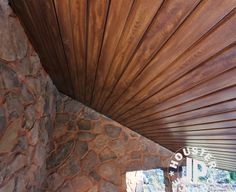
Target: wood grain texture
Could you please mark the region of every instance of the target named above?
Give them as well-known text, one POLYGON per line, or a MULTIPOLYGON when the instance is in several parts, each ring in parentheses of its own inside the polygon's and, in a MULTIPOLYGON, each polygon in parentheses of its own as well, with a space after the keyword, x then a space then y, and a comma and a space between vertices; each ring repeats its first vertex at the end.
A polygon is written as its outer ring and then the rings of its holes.
POLYGON ((86 93, 85 103, 89 105, 91 103, 92 95, 94 88, 95 81, 97 68, 98 63, 101 50, 102 43, 103 41, 108 12, 109 8, 109 3, 111 3, 107 0, 101 0, 99 1, 95 0, 91 0, 89 1, 88 2, 88 20, 87 51, 87 65, 86 78, 85 95, 86 93))
POLYGON ((186 145, 192 145, 209 149, 216 157, 220 168, 235 170, 236 153, 236 0, 230 0, 139 0, 11 0, 11 5, 20 19, 46 70, 59 90, 65 93, 150 139, 174 151, 186 145))
POLYGON ((110 93, 125 69, 129 60, 136 50, 137 47, 142 38, 160 7, 163 0, 136 0, 131 10, 126 22, 122 35, 115 51, 115 54, 112 60, 109 71, 106 78, 105 85, 102 91, 100 100, 99 101, 98 110, 102 110, 104 103, 109 96, 110 93))
MULTIPOLYGON (((76 62, 77 70, 78 82, 78 86, 76 89, 77 93, 77 97, 80 101, 84 101, 85 99, 85 91, 86 73, 86 69, 87 59, 86 55, 87 41, 87 1, 85 0, 70 0, 69 3, 70 3, 71 25, 71 30, 73 38, 73 48, 75 51, 76 62)), ((63 6, 64 2, 62 5, 63 6)))
MULTIPOLYGON (((77 54, 74 49, 73 43, 73 37, 71 19, 70 8, 70 4, 68 1, 64 1, 66 2, 62 4, 62 1, 64 0, 54 0, 55 9, 57 14, 58 21, 60 29, 63 46, 65 53, 66 58, 68 62, 68 66, 71 78, 71 84, 74 90, 75 90, 76 87, 79 87, 78 83, 79 81, 79 79, 77 75, 76 54, 77 54)), ((79 98, 78 93, 76 90, 75 93, 74 92, 76 98, 79 98)))
MULTIPOLYGON (((171 48, 178 51, 176 51, 172 54, 173 50, 168 50, 162 49, 164 53, 159 52, 160 57, 154 58, 152 62, 134 82, 133 85, 136 89, 130 93, 130 95, 132 99, 128 99, 129 102, 122 100, 126 103, 126 107, 123 111, 120 105, 118 112, 121 113, 127 111, 134 106, 136 106, 150 97, 154 97, 154 93, 158 92, 175 81, 179 78, 185 73, 191 70, 202 62, 209 57, 210 57, 215 53, 226 47, 231 43, 235 41, 235 33, 232 27, 233 23, 235 23, 235 9, 232 14, 232 12, 227 16, 225 16, 223 20, 211 29, 210 31, 203 36, 198 37, 200 38, 194 40, 194 44, 187 44, 187 46, 185 41, 179 49, 174 42, 175 40, 171 41, 171 48), (226 35, 224 31, 228 31, 232 36, 232 38, 226 38, 230 41, 228 43, 223 37, 219 38, 219 36, 226 35), (184 49, 185 48, 185 52, 179 55, 178 50, 184 49), (143 89, 139 90, 139 89, 143 84, 143 89), (176 58, 172 56, 176 54, 176 58), (164 83, 161 79, 165 79, 164 83)), ((196 34, 201 34, 200 31, 201 27, 196 29, 196 34)), ((128 89, 125 95, 129 94, 129 90, 128 89)), ((191 35, 190 42, 192 42, 192 37, 191 35)), ((181 37, 177 35, 179 40, 181 37)), ((193 24, 193 21, 189 23, 193 24)), ((188 28, 192 28, 189 25, 188 28)), ((181 35, 184 33, 182 31, 181 35)), ((183 25, 183 27, 187 25, 183 25)), ((113 109, 115 110, 115 106, 113 109)))
POLYGON ((184 1, 186 0, 178 1, 172 1, 168 0, 163 2, 163 4, 154 19, 151 25, 145 34, 137 50, 131 59, 127 68, 122 75, 107 101, 107 103, 104 108, 104 113, 108 112, 108 109, 113 105, 112 101, 117 101, 122 94, 128 88, 132 81, 145 67, 157 52, 161 49, 171 36, 178 28, 191 12, 197 5, 198 1, 184 1))
MULTIPOLYGON (((219 76, 223 73, 230 70, 230 69, 234 69, 236 66, 236 55, 234 54, 235 48, 235 46, 231 46, 233 47, 228 48, 220 53, 218 53, 216 57, 210 59, 205 62, 198 67, 188 73, 182 78, 181 78, 173 83, 168 87, 162 91, 161 90, 158 94, 164 95, 162 104, 163 102, 167 103, 169 99, 186 91, 190 90, 195 87, 198 86, 198 87, 203 86, 207 86, 207 82, 209 82, 209 80, 213 79, 219 76), (214 66, 214 68, 211 67, 214 66)), ((133 118, 136 124, 140 122, 142 118, 145 118, 145 121, 152 120, 153 116, 157 115, 158 111, 162 111, 161 115, 164 115, 165 113, 162 108, 158 105, 156 105, 155 108, 149 108, 141 113, 138 114, 133 118), (150 112, 154 113, 153 112, 156 111, 156 113, 152 114, 150 112)), ((133 117, 129 116, 125 118, 129 120, 129 123, 133 117)), ((180 113, 181 112, 179 109, 175 109, 180 113)), ((192 108, 188 110, 192 110, 194 105, 190 105, 192 106, 192 108)), ((195 107, 200 107, 199 104, 195 107)), ((208 104, 210 103, 205 103, 208 104)), ((171 114, 166 114, 169 115, 171 114)))
POLYGON ((109 72, 110 66, 120 39, 125 26, 126 21, 129 15, 134 3, 134 0, 124 0, 116 1, 112 0, 110 4, 109 13, 107 17, 107 21, 104 39, 98 65, 96 79, 93 93, 92 98, 91 106, 95 108, 99 105, 99 100, 102 92, 105 85, 106 78, 109 72))

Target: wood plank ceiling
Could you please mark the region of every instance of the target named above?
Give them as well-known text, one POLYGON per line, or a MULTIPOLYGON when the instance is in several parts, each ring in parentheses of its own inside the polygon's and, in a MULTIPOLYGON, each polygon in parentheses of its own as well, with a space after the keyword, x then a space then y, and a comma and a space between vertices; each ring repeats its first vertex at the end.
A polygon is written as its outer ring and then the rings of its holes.
POLYGON ((105 0, 11 0, 11 5, 21 20, 29 37, 38 53, 45 68, 60 91, 80 101, 126 126, 174 151, 185 145, 191 145, 204 147, 211 151, 218 161, 218 167, 225 169, 236 170, 236 49, 235 45, 236 35, 236 0, 105 0))

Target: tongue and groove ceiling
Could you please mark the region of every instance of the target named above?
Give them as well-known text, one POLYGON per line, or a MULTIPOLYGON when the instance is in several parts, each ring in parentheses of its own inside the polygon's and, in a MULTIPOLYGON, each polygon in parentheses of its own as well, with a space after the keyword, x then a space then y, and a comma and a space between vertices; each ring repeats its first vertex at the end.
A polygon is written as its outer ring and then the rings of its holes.
POLYGON ((39 55, 43 65, 59 90, 85 104, 108 116, 124 125, 174 151, 185 145, 192 145, 207 148, 216 157, 219 168, 236 170, 236 46, 236 0, 136 0, 15 0, 11 0, 10 3, 22 22, 28 35, 39 55))

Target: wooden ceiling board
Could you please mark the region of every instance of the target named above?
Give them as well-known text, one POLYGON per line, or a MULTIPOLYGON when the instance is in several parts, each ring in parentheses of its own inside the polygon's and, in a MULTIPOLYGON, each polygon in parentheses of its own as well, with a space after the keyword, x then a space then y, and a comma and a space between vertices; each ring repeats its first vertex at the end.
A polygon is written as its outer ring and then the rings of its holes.
MULTIPOLYGON (((134 81, 132 85, 118 101, 113 107, 113 111, 119 112, 120 110, 122 114, 121 106, 126 106, 125 110, 135 102, 134 96, 139 93, 148 94, 148 92, 141 92, 142 88, 146 88, 146 86, 150 86, 155 85, 155 78, 158 78, 165 70, 169 71, 169 67, 180 57, 185 58, 192 55, 185 54, 185 51, 191 51, 193 46, 199 43, 197 42, 200 40, 216 27, 216 25, 220 25, 221 21, 225 18, 228 22, 227 16, 232 12, 232 10, 236 5, 235 1, 231 1, 225 7, 224 2, 219 0, 215 1, 209 0, 211 1, 202 1, 189 17, 186 20, 181 26, 172 36, 165 45, 155 56, 150 62, 149 64, 142 72, 134 81), (134 91, 131 87, 135 87, 134 91), (222 5, 224 7, 222 10, 222 5)), ((194 51, 193 54, 197 54, 194 51)))
MULTIPOLYGON (((183 54, 183 56, 178 58, 176 61, 169 66, 165 73, 159 74, 150 81, 144 86, 144 88, 137 92, 137 95, 133 90, 132 94, 136 94, 130 98, 133 98, 124 106, 126 106, 125 110, 120 110, 123 108, 120 108, 116 111, 123 113, 131 109, 138 110, 139 108, 143 109, 143 106, 139 106, 141 104, 147 107, 147 103, 152 103, 151 99, 156 100, 156 94, 160 92, 163 89, 167 87, 180 78, 192 70, 203 62, 207 59, 231 44, 231 43, 235 42, 235 33, 236 27, 235 23, 236 19, 235 10, 224 18, 213 30, 212 30, 194 46, 183 54), (226 35, 228 37, 226 42, 225 38, 226 35), (163 83, 163 78, 165 80, 163 83), (232 27, 233 24, 235 27, 232 27), (135 105, 132 104, 135 102, 135 105), (218 37, 221 36, 221 38, 218 37), (135 106, 135 109, 133 107, 135 106)), ((154 67, 149 70, 142 73, 144 76, 149 77, 155 76, 157 69, 161 68, 160 64, 155 63, 154 67)), ((134 87, 140 86, 147 80, 140 76, 139 81, 135 84, 134 82, 134 87)), ((115 118, 119 118, 116 115, 115 118)), ((161 98, 157 96, 158 99, 161 98)))
MULTIPOLYGON (((210 130, 212 129, 205 131, 207 130, 195 130, 190 132, 186 130, 186 131, 171 132, 171 134, 172 136, 177 138, 178 137, 196 136, 202 137, 209 137, 210 140, 212 137, 213 136, 219 136, 218 138, 220 139, 220 136, 224 135, 231 135, 236 134, 236 129, 235 127, 231 127, 231 128, 218 129, 210 130)), ((158 133, 157 138, 159 137, 163 137, 164 138, 169 136, 170 134, 169 132, 159 132, 159 135, 158 133)), ((152 133, 146 133, 147 136, 151 136, 154 134, 152 133)))
POLYGON ((160 127, 155 130, 140 130, 140 132, 145 132, 146 136, 150 135, 165 134, 165 133, 169 134, 170 132, 181 133, 189 132, 193 134, 192 135, 196 134, 200 134, 202 130, 202 133, 205 133, 205 135, 208 135, 209 132, 214 130, 216 132, 223 130, 221 131, 226 131, 231 128, 235 129, 235 120, 230 120, 232 121, 228 121, 213 123, 207 124, 195 125, 183 127, 184 126, 176 127, 170 127, 172 128, 164 127, 160 127), (200 133, 195 133, 195 132, 199 132, 200 133))
POLYGON ((94 88, 96 74, 97 66, 98 62, 104 37, 105 28, 107 20, 107 16, 109 11, 110 0, 102 0, 98 1, 94 0, 92 1, 88 1, 88 8, 89 6, 88 15, 88 27, 87 48, 87 61, 86 82, 86 87, 85 85, 86 90, 85 92, 86 94, 85 103, 89 105, 90 105, 94 88))
MULTIPOLYGON (((127 118, 127 120, 126 124, 130 126, 130 125, 139 124, 143 122, 147 122, 149 120, 153 120, 156 115, 156 119, 160 119, 162 117, 167 117, 197 110, 205 107, 209 107, 225 102, 229 101, 235 98, 236 91, 236 87, 234 86, 233 86, 228 88, 218 91, 212 93, 190 101, 162 110, 159 108, 156 110, 160 110, 154 113, 145 113, 146 111, 135 115, 129 118, 127 118)), ((166 101, 165 104, 169 104, 166 101)), ((152 112, 154 111, 149 111, 152 112)))
POLYGON ((192 11, 197 7, 199 1, 187 1, 183 0, 179 1, 174 1, 168 0, 164 1, 157 14, 149 27, 142 40, 136 52, 135 52, 130 60, 129 64, 124 72, 118 81, 117 84, 111 92, 111 95, 107 99, 106 104, 101 112, 107 113, 109 108, 113 105, 126 90, 129 86, 134 78, 142 72, 142 71, 159 50, 161 49, 171 36, 181 25, 192 11))
MULTIPOLYGON (((170 85, 170 86, 156 94, 156 98, 159 94, 161 94, 165 96, 163 99, 162 103, 175 96, 184 92, 213 78, 218 76, 224 72, 236 67, 236 57, 234 54, 235 49, 235 45, 231 47, 224 50, 220 53, 218 53, 216 57, 210 59, 194 69, 181 78, 176 81, 170 85), (212 68, 212 65, 214 65, 214 68, 212 68)), ((148 107, 148 111, 143 111, 137 115, 133 116, 137 119, 141 119, 139 115, 145 116, 147 121, 147 118, 152 118, 152 114, 151 114, 147 112, 151 110, 148 107)), ((159 109, 159 106, 155 108, 159 109)), ((129 120, 131 119, 130 117, 129 120)))
POLYGON ((209 149, 216 157, 220 168, 230 170, 236 170, 235 164, 236 160, 236 32, 236 0, 175 0, 40 0, 10 0, 11 5, 20 19, 28 36, 39 55, 44 67, 59 90, 137 132, 173 151, 187 145, 192 145, 209 149))
MULTIPOLYGON (((216 77, 206 82, 203 82, 203 84, 200 84, 192 88, 169 99, 164 102, 160 103, 153 103, 153 107, 151 108, 154 108, 152 112, 159 110, 162 108, 167 108, 171 106, 171 105, 174 106, 183 104, 189 102, 193 100, 196 100, 208 95, 217 93, 219 91, 235 86, 235 79, 236 81, 235 75, 236 69, 234 68, 231 70, 223 72, 225 73, 220 74, 216 77)), ((125 117, 119 120, 121 121, 122 122, 125 117)), ((165 98, 165 95, 161 96, 165 98)), ((133 115, 134 117, 136 113, 134 113, 133 115)), ((140 112, 138 113, 144 113, 142 112, 144 111, 140 112)))
POLYGON ((109 71, 107 75, 106 80, 104 83, 103 89, 100 96, 99 103, 97 107, 98 111, 102 109, 104 103, 109 95, 109 94, 112 89, 116 84, 117 80, 121 75, 125 68, 130 58, 135 51, 144 34, 148 28, 154 17, 161 6, 162 0, 136 0, 134 3, 126 22, 126 23, 118 44, 116 48, 114 56, 111 63, 109 71))
MULTIPOLYGON (((206 116, 205 116, 197 118, 193 117, 192 119, 183 120, 179 120, 172 122, 168 122, 170 123, 163 121, 165 120, 159 121, 159 126, 162 125, 162 126, 164 125, 167 127, 187 126, 194 125, 205 124, 209 123, 218 122, 227 121, 236 119, 236 110, 232 110, 234 111, 219 113, 221 114, 217 114, 206 116)), ((151 128, 149 127, 154 126, 157 124, 153 123, 155 124, 149 124, 145 126, 136 126, 134 127, 139 127, 143 129, 145 127, 151 128)))
MULTIPOLYGON (((77 68, 76 64, 77 62, 75 56, 74 46, 73 43, 74 43, 73 38, 71 20, 71 14, 69 10, 70 10, 71 6, 69 2, 67 1, 66 0, 62 7, 60 3, 61 2, 63 2, 58 0, 54 4, 56 12, 60 30, 62 40, 65 52, 65 55, 67 59, 68 65, 68 67, 70 71, 70 74, 72 81, 71 85, 72 83, 73 91, 75 87, 79 87, 79 79, 77 75, 77 68)), ((78 93, 79 92, 74 91, 74 97, 79 98, 78 93)))
POLYGON ((141 125, 143 126, 141 127, 146 127, 158 124, 158 125, 167 124, 180 121, 192 120, 194 116, 194 119, 203 117, 207 117, 211 115, 223 114, 227 112, 235 111, 236 105, 236 100, 229 101, 225 102, 207 107, 196 110, 190 111, 183 113, 171 116, 163 117, 161 115, 153 121, 151 120, 144 121, 140 123, 141 122, 128 126, 134 127, 138 127, 141 125))
POLYGON ((91 101, 91 106, 94 108, 99 105, 99 100, 104 87, 107 75, 109 72, 110 66, 120 39, 124 29, 127 20, 132 9, 134 5, 134 0, 122 0, 116 1, 112 0, 110 4, 109 11, 107 18, 107 20, 104 38, 102 47, 98 63, 97 69, 97 73, 95 81, 94 89, 91 101))

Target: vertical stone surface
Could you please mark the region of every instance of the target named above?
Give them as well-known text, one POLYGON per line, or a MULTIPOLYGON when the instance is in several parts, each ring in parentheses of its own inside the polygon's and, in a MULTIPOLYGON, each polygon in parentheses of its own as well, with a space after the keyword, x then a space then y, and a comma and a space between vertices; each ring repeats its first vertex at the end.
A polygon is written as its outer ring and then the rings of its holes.
POLYGON ((23 29, 18 20, 14 15, 9 6, 7 0, 0 0, 0 90, 0 191, 7 192, 15 191, 19 192, 28 191, 44 191, 45 176, 47 175, 46 164, 48 137, 48 131, 51 127, 55 113, 56 95, 56 90, 48 76, 42 68, 39 59, 27 39, 23 29))
POLYGON ((70 191, 88 191, 111 192, 121 192, 126 191, 126 183, 125 175, 127 171, 144 170, 158 168, 167 167, 166 160, 170 157, 172 153, 161 146, 149 140, 121 125, 97 113, 91 109, 78 103, 64 95, 59 95, 57 102, 61 106, 57 106, 55 127, 54 127, 52 140, 51 153, 48 158, 48 165, 52 164, 57 158, 57 166, 48 167, 48 178, 50 178, 47 188, 48 191, 67 191, 70 185, 70 191), (60 147, 62 142, 67 144, 68 140, 74 141, 75 145, 66 150, 73 158, 68 161, 68 154, 66 153, 58 159, 58 152, 56 152, 60 147), (78 109, 76 111, 74 105, 78 105, 78 109), (73 175, 73 177, 68 177, 68 175, 73 175), (87 181, 87 185, 83 184, 87 181), (91 186, 89 190, 87 189, 91 186))
POLYGON ((1 46, 0 54, 0 58, 6 61, 15 61, 18 59, 22 59, 26 56, 27 52, 28 42, 25 34, 23 29, 18 21, 14 16, 10 8, 7 4, 8 4, 8 0, 0 0, 0 24, 1 28, 0 35, 0 48, 1 46))

